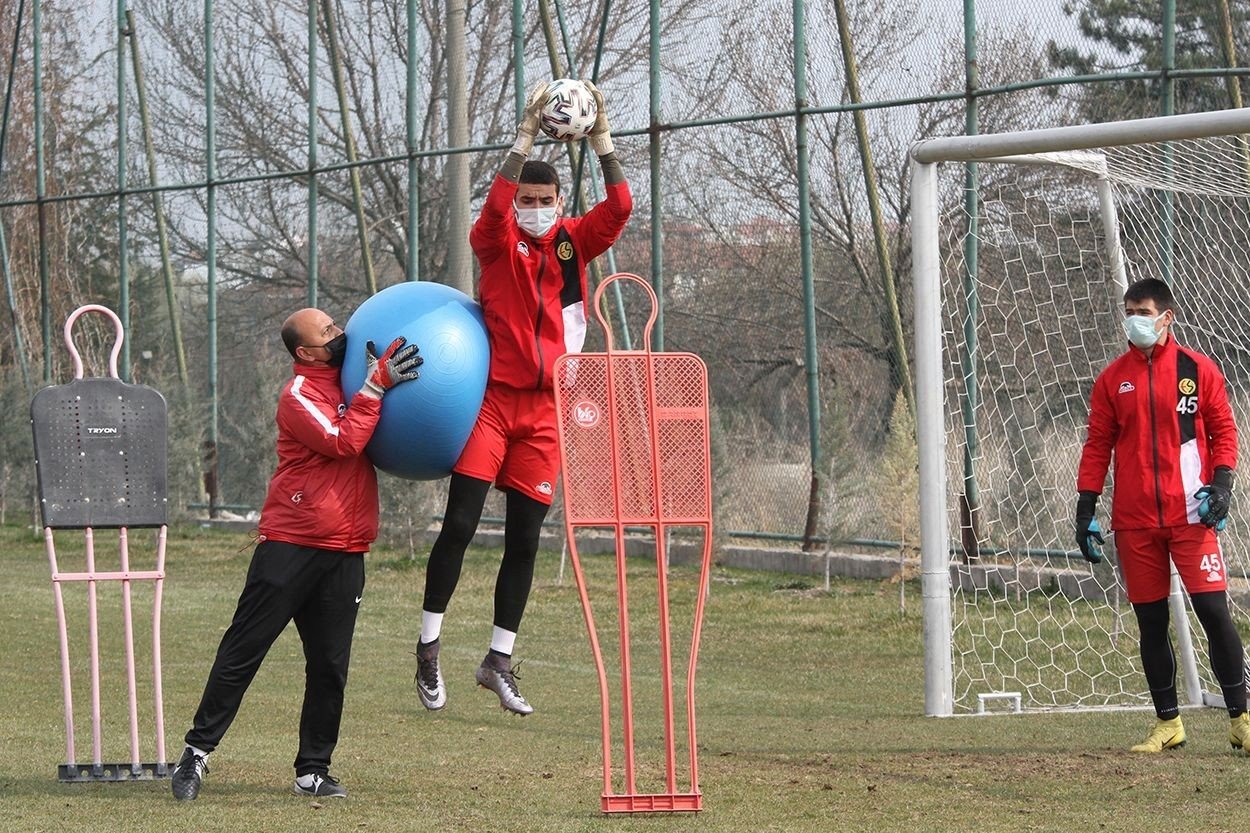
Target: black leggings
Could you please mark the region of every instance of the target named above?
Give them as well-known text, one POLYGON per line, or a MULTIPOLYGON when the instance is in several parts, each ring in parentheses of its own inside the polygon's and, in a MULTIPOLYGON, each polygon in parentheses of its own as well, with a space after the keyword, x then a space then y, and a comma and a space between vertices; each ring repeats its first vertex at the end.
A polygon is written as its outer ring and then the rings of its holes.
POLYGON ((1191 595, 1191 604, 1208 638, 1210 663, 1216 679, 1220 686, 1230 715, 1235 717, 1246 711, 1247 696, 1244 669, 1242 641, 1229 613, 1226 592, 1211 592, 1191 595))
MULTIPOLYGON (((427 569, 423 609, 433 613, 445 613, 459 580, 465 552, 476 531, 490 486, 489 482, 453 472, 451 479, 442 529, 432 548, 427 569)), ((548 510, 547 505, 512 490, 506 492, 505 544, 495 589, 494 625, 514 633, 518 631, 532 584, 534 564, 542 525, 548 510)))
MULTIPOLYGON (((1191 594, 1190 602, 1207 636, 1211 667, 1220 686, 1230 715, 1235 717, 1246 711, 1246 687, 1244 677, 1242 642, 1228 611, 1226 594, 1221 592, 1191 594)), ((1140 630, 1140 648, 1143 667, 1157 714, 1161 719, 1170 719, 1179 715, 1175 679, 1175 659, 1169 633, 1169 616, 1168 599, 1133 606, 1140 630)))

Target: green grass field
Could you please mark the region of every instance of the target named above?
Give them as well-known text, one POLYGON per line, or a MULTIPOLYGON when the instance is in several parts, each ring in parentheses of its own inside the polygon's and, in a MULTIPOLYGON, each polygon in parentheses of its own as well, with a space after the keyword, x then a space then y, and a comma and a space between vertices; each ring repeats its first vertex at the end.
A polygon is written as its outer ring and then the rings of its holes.
MULTIPOLYGON (((53 597, 43 543, 26 529, 0 528, 0 606, 5 646, 0 680, 0 831, 39 831, 524 831, 1136 831, 1180 825, 1203 831, 1242 831, 1250 821, 1246 789, 1250 758, 1230 752, 1224 714, 1211 710, 1184 713, 1191 740, 1187 748, 1159 757, 1135 757, 1123 750, 1148 728, 1152 715, 1142 711, 939 719, 924 718, 920 588, 908 588, 908 611, 900 616, 897 585, 846 580, 825 593, 812 578, 715 570, 697 682, 702 813, 605 818, 598 810, 602 773, 597 685, 571 570, 558 582, 559 553, 542 553, 519 647, 522 689, 538 711, 524 720, 501 712, 493 695, 475 687, 471 676, 487 645, 497 553, 472 549, 444 630, 443 664, 451 699, 442 713, 425 713, 411 688, 423 566, 374 552, 358 625, 343 730, 332 770, 351 791, 348 800, 321 804, 288 794, 302 686, 302 655, 293 627, 275 645, 221 747, 213 754, 201 798, 190 805, 173 801, 166 782, 61 785, 54 775, 65 754, 53 597)), ((188 529, 170 533, 163 638, 167 749, 175 758, 252 555, 247 535, 188 529)), ((640 788, 653 791, 662 748, 654 692, 654 606, 646 591, 647 563, 630 564, 639 607, 634 618, 640 788)), ((101 592, 102 641, 106 655, 106 760, 127 758, 117 590, 101 592)), ((696 573, 673 569, 674 631, 687 630, 696 573)), ((76 691, 79 759, 90 759, 89 712, 82 675, 76 691)), ((605 591, 614 583, 611 559, 595 555, 586 564, 592 587, 605 591)), ((85 592, 69 588, 70 627, 85 632, 85 592)), ((72 569, 80 533, 58 534, 63 569, 72 569)), ((100 570, 116 558, 115 539, 102 532, 97 543, 100 570)), ((141 704, 144 758, 152 757, 150 705, 141 704)), ((138 619, 149 620, 150 590, 135 590, 138 619)), ((611 616, 599 605, 604 640, 613 642, 611 616)), ((140 697, 150 696, 141 674, 140 697)))

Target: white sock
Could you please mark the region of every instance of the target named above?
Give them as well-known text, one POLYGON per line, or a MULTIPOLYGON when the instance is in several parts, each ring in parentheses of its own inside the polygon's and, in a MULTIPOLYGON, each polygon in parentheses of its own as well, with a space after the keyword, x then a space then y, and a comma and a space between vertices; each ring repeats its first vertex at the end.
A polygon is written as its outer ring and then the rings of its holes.
POLYGON ((441 626, 444 614, 431 612, 426 610, 422 610, 421 619, 422 619, 421 632, 419 641, 424 644, 428 644, 438 639, 441 633, 441 626))
POLYGON ((193 754, 202 758, 206 759, 209 753, 190 745, 187 745, 187 749, 191 750, 193 754))
POLYGON ((304 775, 297 776, 296 781, 299 785, 305 788, 309 788, 313 787, 315 783, 313 774, 306 774, 304 775))
POLYGON ((494 626, 490 647, 491 650, 510 656, 512 652, 517 633, 494 626))

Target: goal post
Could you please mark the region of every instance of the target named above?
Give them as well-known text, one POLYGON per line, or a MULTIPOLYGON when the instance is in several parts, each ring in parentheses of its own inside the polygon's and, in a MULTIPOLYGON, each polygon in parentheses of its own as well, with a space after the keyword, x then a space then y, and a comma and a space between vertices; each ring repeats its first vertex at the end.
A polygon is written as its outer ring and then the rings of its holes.
MULTIPOLYGON (((1150 702, 1137 653, 1136 626, 1112 557, 1097 567, 1081 559, 1072 539, 1076 468, 1086 427, 1089 390, 1096 375, 1123 350, 1122 297, 1126 284, 1150 276, 1168 280, 1178 301, 1177 341, 1214 357, 1224 371, 1238 425, 1250 426, 1250 314, 1243 307, 1250 280, 1250 109, 998 134, 925 139, 912 146, 912 242, 926 714, 979 713, 1002 703, 1021 710, 1147 707, 1150 702), (970 225, 964 206, 963 163, 979 163, 975 267, 964 262, 964 245, 970 225), (961 514, 960 499, 979 501, 961 514)), ((1172 608, 1183 702, 1212 705, 1223 703, 1206 661, 1206 642, 1174 573, 1172 608)), ((1250 498, 1235 498, 1230 527, 1221 535, 1234 618, 1245 622, 1250 498)), ((1098 514, 1107 526, 1114 484, 1108 483, 1098 514)))

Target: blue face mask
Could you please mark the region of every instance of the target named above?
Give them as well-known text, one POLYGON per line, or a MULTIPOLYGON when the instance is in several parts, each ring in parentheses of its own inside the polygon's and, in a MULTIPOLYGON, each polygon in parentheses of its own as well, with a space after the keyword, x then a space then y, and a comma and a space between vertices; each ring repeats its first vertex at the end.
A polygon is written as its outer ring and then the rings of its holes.
POLYGON ((1155 325, 1164 313, 1156 317, 1141 315, 1132 315, 1124 319, 1123 326, 1128 340, 1140 349, 1147 349, 1152 347, 1159 341, 1160 333, 1155 329, 1155 325))

